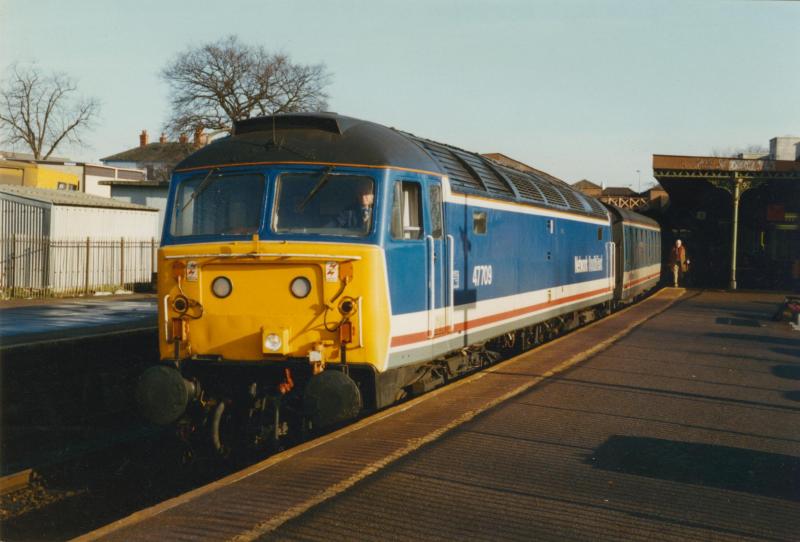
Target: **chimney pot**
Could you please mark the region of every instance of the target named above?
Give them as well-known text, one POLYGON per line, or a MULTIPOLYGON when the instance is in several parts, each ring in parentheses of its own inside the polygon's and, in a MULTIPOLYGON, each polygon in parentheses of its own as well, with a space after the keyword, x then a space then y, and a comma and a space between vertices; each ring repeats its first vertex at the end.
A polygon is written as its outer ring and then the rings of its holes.
POLYGON ((179 136, 179 143, 184 144, 188 143, 188 137, 185 133, 181 133, 179 136))
POLYGON ((142 130, 142 131, 139 137, 140 139, 140 147, 145 147, 148 143, 148 135, 146 130, 142 130))
POLYGON ((204 145, 204 141, 205 137, 203 133, 203 127, 197 127, 194 131, 194 136, 193 143, 195 147, 199 147, 204 145))
POLYGON ((165 133, 161 133, 161 135, 159 139, 159 143, 163 144, 167 143, 167 137, 165 133))

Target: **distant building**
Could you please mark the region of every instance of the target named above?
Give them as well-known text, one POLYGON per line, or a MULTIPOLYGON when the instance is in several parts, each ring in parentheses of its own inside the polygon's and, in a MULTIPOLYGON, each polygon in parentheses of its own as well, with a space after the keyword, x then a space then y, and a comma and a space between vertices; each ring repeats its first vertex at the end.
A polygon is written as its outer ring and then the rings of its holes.
POLYGON ((627 187, 613 187, 603 188, 590 181, 584 179, 571 185, 586 195, 596 198, 605 203, 619 208, 630 209, 641 211, 648 209, 652 210, 664 208, 668 201, 668 196, 661 186, 657 185, 642 193, 638 193, 627 187))
POLYGON ((147 171, 147 180, 168 181, 175 165, 197 149, 207 143, 207 138, 201 129, 195 132, 193 141, 190 143, 186 135, 182 134, 177 142, 168 141, 166 135, 162 133, 158 142, 150 143, 147 131, 143 130, 139 137, 139 146, 124 151, 101 159, 100 161, 109 166, 125 168, 138 168, 147 171))
POLYGON ((32 187, 46 189, 78 191, 80 187, 80 176, 74 171, 69 171, 32 161, 10 160, 4 159, 0 155, 0 184, 7 185, 32 187))
POLYGON ((525 172, 532 173, 553 182, 566 185, 567 183, 561 179, 541 170, 532 167, 524 163, 520 162, 501 153, 489 153, 481 155, 495 161, 502 165, 525 172))
POLYGON ((800 137, 786 136, 772 138, 770 141, 769 152, 769 159, 773 160, 792 161, 800 161, 800 137))
POLYGON ((169 187, 169 181, 143 180, 126 180, 119 179, 101 181, 100 184, 106 186, 110 191, 110 196, 115 199, 135 204, 144 205, 148 207, 158 209, 159 215, 158 227, 159 237, 163 228, 169 187))
POLYGON ((187 156, 209 141, 202 130, 195 131, 191 144, 185 134, 181 135, 178 142, 169 142, 165 134, 161 134, 158 143, 150 143, 147 132, 143 130, 139 137, 139 146, 101 159, 106 166, 143 168, 146 172, 146 177, 134 179, 117 177, 105 180, 99 183, 103 188, 109 191, 109 195, 113 198, 131 203, 145 205, 159 210, 159 235, 163 227, 170 177, 175 166, 187 156))
POLYGON ((648 202, 648 198, 640 194, 627 187, 609 187, 604 189, 599 199, 604 202, 619 208, 636 210, 645 207, 648 202))
POLYGON ((577 182, 572 185, 572 186, 586 195, 592 197, 598 198, 602 195, 603 189, 602 187, 585 179, 577 182))
POLYGON ((142 181, 146 179, 145 170, 104 166, 103 165, 71 161, 65 158, 53 158, 46 160, 35 160, 32 155, 0 151, 0 184, 78 191, 97 196, 110 197, 112 192, 108 186, 101 185, 100 181, 117 179, 132 181, 142 181))

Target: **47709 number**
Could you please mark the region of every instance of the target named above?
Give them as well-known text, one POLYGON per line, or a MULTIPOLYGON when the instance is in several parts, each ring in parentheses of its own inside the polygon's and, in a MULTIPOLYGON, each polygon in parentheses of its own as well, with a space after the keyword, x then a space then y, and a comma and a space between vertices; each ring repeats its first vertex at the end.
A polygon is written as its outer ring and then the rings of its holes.
POLYGON ((492 284, 492 265, 478 265, 473 268, 472 280, 472 284, 477 287, 479 286, 490 285, 492 284))

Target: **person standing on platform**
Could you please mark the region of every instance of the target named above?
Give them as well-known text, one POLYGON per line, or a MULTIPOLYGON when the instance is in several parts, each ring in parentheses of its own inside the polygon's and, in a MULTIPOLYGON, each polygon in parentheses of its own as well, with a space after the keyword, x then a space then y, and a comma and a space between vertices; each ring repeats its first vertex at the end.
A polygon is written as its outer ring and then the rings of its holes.
POLYGON ((674 288, 679 286, 679 281, 688 270, 689 261, 686 256, 686 250, 679 238, 675 243, 671 250, 669 260, 669 264, 672 271, 674 288))

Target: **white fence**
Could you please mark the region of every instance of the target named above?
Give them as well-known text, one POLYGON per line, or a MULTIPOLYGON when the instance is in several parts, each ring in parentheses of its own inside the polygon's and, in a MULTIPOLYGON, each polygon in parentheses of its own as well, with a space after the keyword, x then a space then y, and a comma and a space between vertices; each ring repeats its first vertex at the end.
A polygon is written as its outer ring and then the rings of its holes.
POLYGON ((95 240, 88 238, 84 240, 53 240, 44 236, 11 235, 0 239, 0 297, 5 298, 63 296, 86 294, 103 291, 144 289, 152 285, 156 269, 158 243, 154 238, 143 240, 139 239, 95 240))

